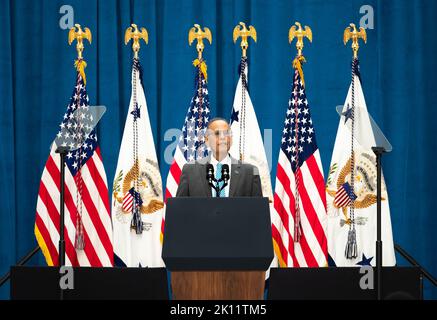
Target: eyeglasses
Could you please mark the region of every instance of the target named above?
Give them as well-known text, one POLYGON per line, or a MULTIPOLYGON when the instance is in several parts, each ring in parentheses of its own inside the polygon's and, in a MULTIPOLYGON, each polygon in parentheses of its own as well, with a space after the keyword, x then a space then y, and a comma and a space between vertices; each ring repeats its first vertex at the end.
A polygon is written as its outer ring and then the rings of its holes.
POLYGON ((213 135, 217 138, 221 137, 225 137, 232 136, 232 131, 229 129, 225 130, 217 130, 211 131, 213 130, 208 130, 207 134, 208 136, 213 135))

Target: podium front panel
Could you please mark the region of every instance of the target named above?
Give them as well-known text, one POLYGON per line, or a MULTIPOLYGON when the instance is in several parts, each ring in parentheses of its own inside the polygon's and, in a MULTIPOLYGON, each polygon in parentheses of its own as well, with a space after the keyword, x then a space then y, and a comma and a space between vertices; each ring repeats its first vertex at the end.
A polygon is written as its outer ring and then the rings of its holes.
POLYGON ((168 269, 174 270, 267 270, 273 258, 273 248, 269 205, 268 198, 192 198, 170 198, 167 203, 163 250, 163 259, 168 269))

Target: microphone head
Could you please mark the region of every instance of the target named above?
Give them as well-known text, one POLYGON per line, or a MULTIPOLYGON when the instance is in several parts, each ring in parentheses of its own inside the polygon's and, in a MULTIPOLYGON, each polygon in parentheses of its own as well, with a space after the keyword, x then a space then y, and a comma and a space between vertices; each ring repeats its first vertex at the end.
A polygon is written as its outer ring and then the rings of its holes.
POLYGON ((206 179, 211 183, 214 177, 214 168, 212 164, 207 164, 206 167, 206 179))
POLYGON ((206 168, 208 175, 209 173, 213 173, 214 172, 214 168, 212 164, 208 164, 207 163, 206 168))
POLYGON ((225 180, 229 180, 229 165, 227 164, 223 164, 222 169, 222 178, 225 180))

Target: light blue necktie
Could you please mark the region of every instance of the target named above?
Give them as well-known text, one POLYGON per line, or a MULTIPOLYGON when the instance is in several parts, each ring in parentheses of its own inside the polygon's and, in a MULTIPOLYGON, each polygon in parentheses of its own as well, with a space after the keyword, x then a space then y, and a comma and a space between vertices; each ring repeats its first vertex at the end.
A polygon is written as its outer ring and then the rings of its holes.
MULTIPOLYGON (((222 165, 219 161, 219 163, 217 163, 215 177, 217 180, 217 181, 221 179, 222 175, 222 165)), ((225 188, 223 188, 220 192, 220 197, 225 197, 225 188)), ((224 184, 224 181, 220 181, 218 184, 219 188, 222 188, 224 184)))

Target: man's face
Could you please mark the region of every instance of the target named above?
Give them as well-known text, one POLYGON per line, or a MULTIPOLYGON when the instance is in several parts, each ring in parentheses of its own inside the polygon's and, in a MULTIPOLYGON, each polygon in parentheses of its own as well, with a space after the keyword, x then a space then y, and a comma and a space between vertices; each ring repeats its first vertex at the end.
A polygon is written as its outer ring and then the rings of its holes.
POLYGON ((209 127, 207 131, 206 140, 207 145, 210 147, 214 155, 218 159, 222 159, 226 157, 231 146, 232 142, 232 138, 231 131, 229 125, 226 121, 220 120, 215 120, 209 127))

